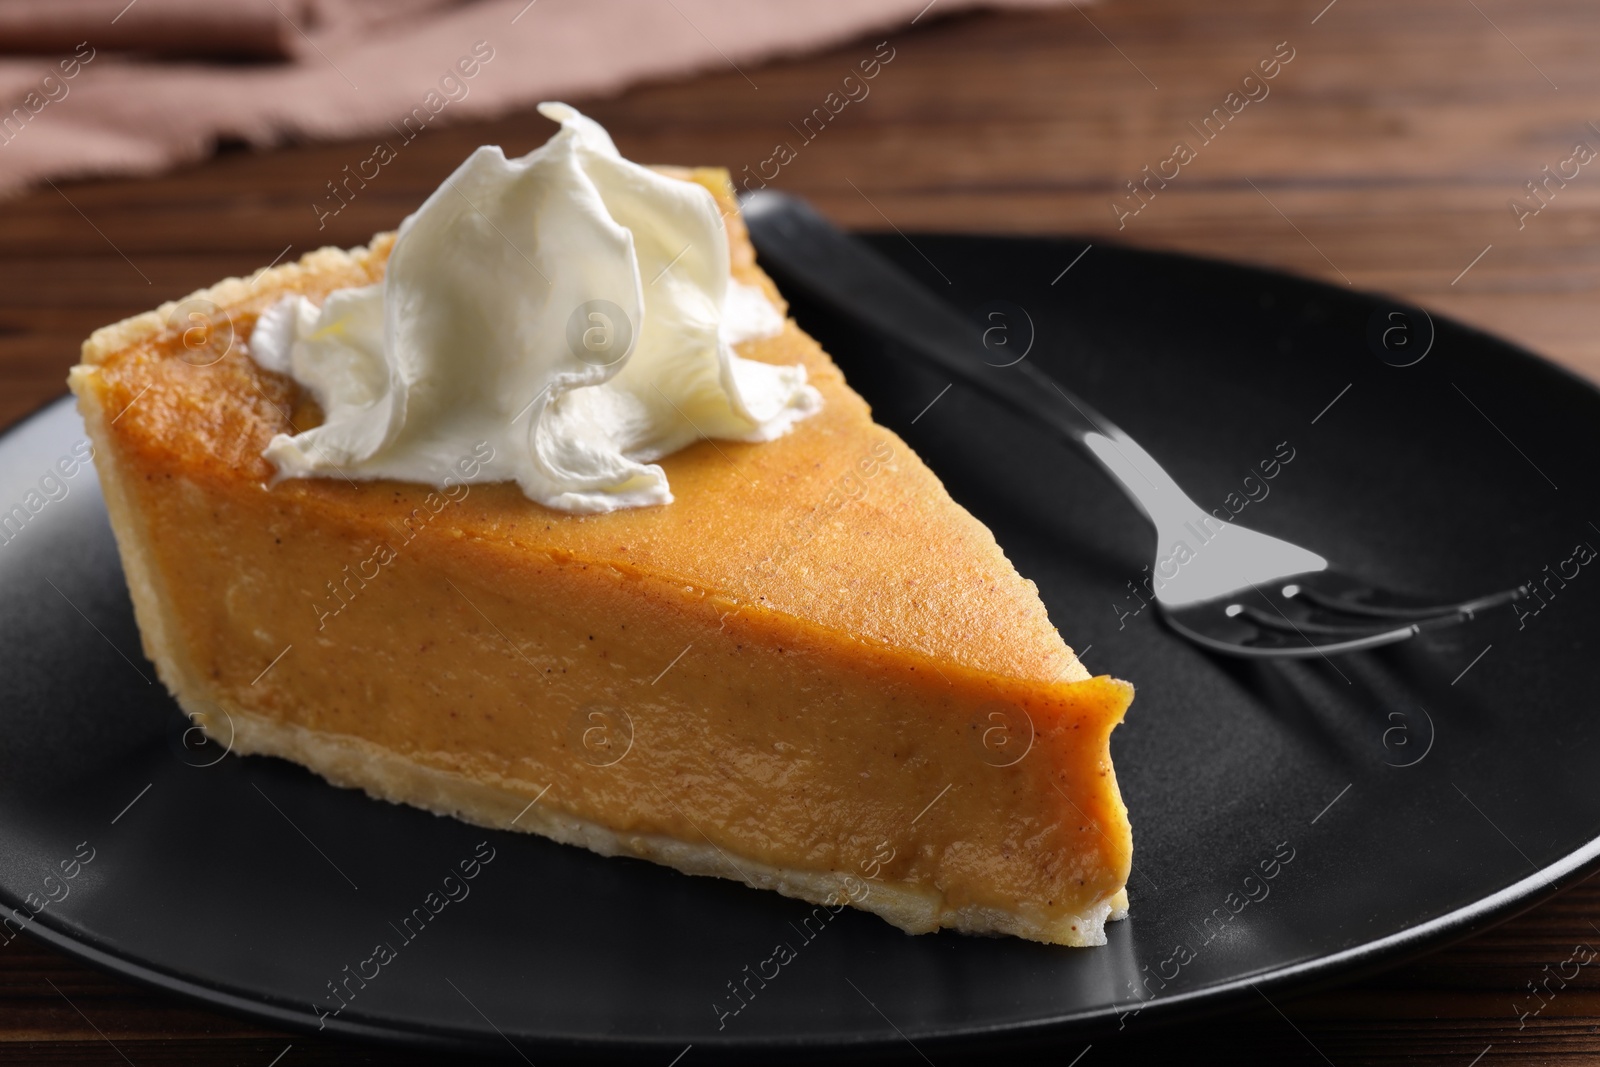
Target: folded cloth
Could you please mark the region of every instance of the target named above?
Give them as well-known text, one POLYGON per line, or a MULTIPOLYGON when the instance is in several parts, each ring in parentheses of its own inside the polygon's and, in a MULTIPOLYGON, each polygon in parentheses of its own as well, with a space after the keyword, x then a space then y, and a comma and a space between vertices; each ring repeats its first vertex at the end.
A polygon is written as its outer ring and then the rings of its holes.
POLYGON ((49 4, 0 1, 0 67, 0 195, 48 178, 151 173, 207 155, 222 138, 264 147, 296 139, 346 139, 373 133, 410 139, 427 124, 489 118, 550 98, 579 99, 614 94, 637 82, 730 67, 744 76, 762 60, 828 47, 869 33, 889 35, 939 16, 977 7, 1045 7, 1067 0, 606 0, 132 0, 54 0, 49 4), (217 62, 240 56, 278 62, 217 62))
MULTIPOLYGON (((294 30, 269 0, 231 0, 226 4, 197 3, 192 0, 145 0, 130 6, 127 0, 0 0, 0 50, 9 53, 65 54, 90 37, 99 51, 126 50, 164 56, 227 57, 285 59, 292 57, 294 30)), ((307 3, 287 0, 282 10, 304 20, 307 3)))

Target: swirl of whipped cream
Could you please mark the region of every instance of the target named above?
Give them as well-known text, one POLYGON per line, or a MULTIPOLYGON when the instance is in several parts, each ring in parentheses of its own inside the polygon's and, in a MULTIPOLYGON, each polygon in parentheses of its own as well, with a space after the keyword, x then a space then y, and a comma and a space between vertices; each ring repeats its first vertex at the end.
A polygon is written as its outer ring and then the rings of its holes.
POLYGON ((514 161, 493 145, 479 148, 400 227, 382 283, 332 292, 319 308, 303 296, 288 296, 262 314, 248 343, 252 357, 265 368, 288 374, 317 397, 325 423, 297 435, 276 435, 264 452, 281 477, 390 478, 441 485, 481 441, 494 446, 481 480, 515 480, 528 497, 551 508, 590 513, 672 502, 665 472, 654 461, 703 437, 750 442, 774 439, 822 406, 802 366, 776 366, 738 357, 733 344, 781 331, 783 318, 760 290, 732 280, 724 226, 716 202, 705 188, 624 160, 603 128, 565 104, 544 103, 539 111, 563 126, 545 145, 514 161))

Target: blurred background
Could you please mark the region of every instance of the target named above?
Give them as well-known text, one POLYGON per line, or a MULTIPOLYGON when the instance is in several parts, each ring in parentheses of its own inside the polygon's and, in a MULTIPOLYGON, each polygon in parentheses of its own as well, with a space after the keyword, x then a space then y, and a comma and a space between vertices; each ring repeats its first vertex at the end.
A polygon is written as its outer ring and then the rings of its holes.
MULTIPOLYGON (((1245 0, 1222 5, 1143 0, 971 2, 967 0, 391 0, 0 0, 0 426, 57 397, 89 331, 215 282, 328 245, 353 246, 397 225, 477 144, 498 143, 514 156, 538 146, 555 128, 531 109, 539 99, 567 99, 607 126, 625 156, 643 162, 723 165, 743 184, 801 194, 848 228, 1067 235, 1273 266, 1342 286, 1385 291, 1511 339, 1592 379, 1600 379, 1595 295, 1600 285, 1600 12, 1591 0, 1245 0)), ((1519 1020, 1509 1007, 1544 963, 1597 933, 1600 892, 1583 885, 1514 922, 1403 970, 1217 1023, 1130 1038, 1116 1057, 1215 1051, 1278 1062, 1584 1062, 1600 1052, 1600 990, 1577 984, 1537 1019, 1519 1020)), ((13 947, 0 958, 0 1062, 263 1063, 293 1042, 293 1063, 428 1062, 281 1035, 108 978, 36 946, 13 947)))

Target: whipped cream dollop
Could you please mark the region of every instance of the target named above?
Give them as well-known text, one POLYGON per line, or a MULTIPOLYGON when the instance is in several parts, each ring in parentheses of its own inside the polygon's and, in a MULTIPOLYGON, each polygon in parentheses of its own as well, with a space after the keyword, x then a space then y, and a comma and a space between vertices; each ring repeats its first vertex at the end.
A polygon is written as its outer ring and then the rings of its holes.
POLYGON ((479 480, 515 480, 528 497, 552 508, 588 513, 672 502, 665 473, 654 461, 703 437, 743 441, 770 441, 822 407, 801 366, 777 366, 740 358, 732 345, 781 331, 783 318, 761 290, 733 280, 723 220, 709 191, 623 159, 603 127, 564 104, 545 103, 539 110, 563 127, 545 145, 513 161, 494 145, 478 148, 400 227, 382 283, 332 292, 319 307, 303 296, 288 296, 262 314, 249 341, 249 353, 262 367, 290 375, 316 397, 326 416, 323 425, 294 435, 277 434, 263 453, 282 477, 389 478, 443 485, 485 442, 493 448, 479 480))

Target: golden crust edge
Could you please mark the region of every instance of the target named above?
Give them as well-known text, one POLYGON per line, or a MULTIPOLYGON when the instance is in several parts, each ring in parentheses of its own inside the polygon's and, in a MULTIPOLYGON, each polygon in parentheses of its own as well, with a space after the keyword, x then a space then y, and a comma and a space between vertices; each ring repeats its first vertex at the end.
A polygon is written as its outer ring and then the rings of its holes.
POLYGON ((206 301, 223 310, 238 309, 254 297, 287 290, 304 291, 304 281, 322 274, 338 274, 347 278, 352 269, 370 274, 370 265, 375 256, 387 251, 394 238, 392 231, 376 234, 368 245, 349 249, 327 246, 308 253, 296 261, 260 269, 247 278, 231 277, 150 310, 95 330, 82 344, 79 367, 99 365, 115 354, 155 337, 168 328, 170 316, 179 306, 192 301, 206 301))
POLYGON ((134 505, 118 451, 114 448, 98 382, 98 369, 93 366, 78 365, 72 369, 68 381, 93 449, 94 467, 118 548, 144 652, 169 692, 190 691, 192 687, 181 665, 177 642, 172 637, 179 629, 158 589, 159 569, 145 548, 153 542, 139 509, 134 505))

